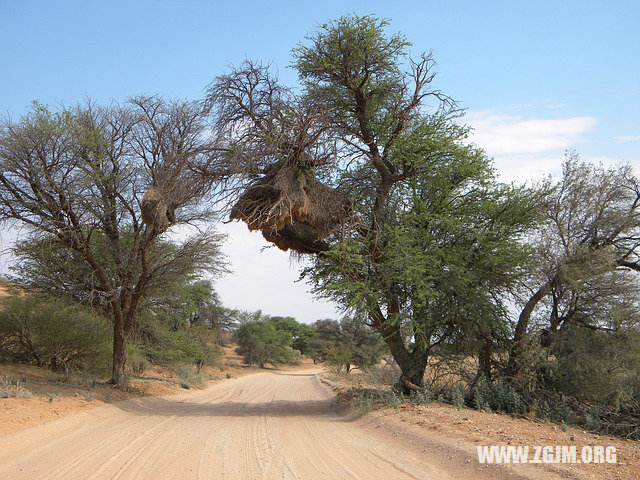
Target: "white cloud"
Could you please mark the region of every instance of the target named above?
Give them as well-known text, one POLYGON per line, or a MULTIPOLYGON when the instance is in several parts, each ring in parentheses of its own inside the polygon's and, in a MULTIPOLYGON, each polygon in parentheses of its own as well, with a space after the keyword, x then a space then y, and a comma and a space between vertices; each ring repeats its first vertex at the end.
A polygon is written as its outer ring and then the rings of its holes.
POLYGON ((531 155, 498 155, 494 157, 494 164, 499 178, 503 181, 509 182, 514 181, 519 183, 527 181, 537 181, 551 174, 555 176, 561 173, 564 156, 561 152, 556 155, 549 156, 531 155))
POLYGON ((495 166, 501 178, 507 181, 521 181, 540 178, 548 174, 557 174, 560 170, 565 150, 575 145, 583 135, 594 127, 596 120, 592 117, 572 117, 560 119, 542 118, 532 118, 485 111, 468 113, 463 120, 473 128, 470 139, 495 159, 495 166))
POLYGON ((631 142, 640 141, 640 135, 626 135, 622 136, 618 136, 614 137, 614 140, 619 143, 631 142))
POLYGON ((492 155, 515 155, 545 152, 553 150, 565 149, 575 144, 583 134, 592 128, 596 123, 594 117, 574 117, 562 119, 526 118, 518 116, 504 115, 488 112, 469 113, 465 118, 465 122, 474 128, 471 137, 473 141, 492 155))

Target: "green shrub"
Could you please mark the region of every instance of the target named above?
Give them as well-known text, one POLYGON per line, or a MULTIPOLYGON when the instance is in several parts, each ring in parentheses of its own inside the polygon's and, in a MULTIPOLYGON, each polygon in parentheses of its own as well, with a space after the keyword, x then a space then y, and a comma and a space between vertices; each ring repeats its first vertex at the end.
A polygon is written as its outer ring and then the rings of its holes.
MULTIPOLYGON (((476 409, 486 411, 500 411, 515 415, 524 415, 527 411, 527 405, 522 396, 513 385, 506 383, 491 383, 484 377, 480 377, 472 388, 471 393, 472 406, 476 409)), ((459 397, 453 403, 463 403, 463 399, 459 397)))
POLYGON ((132 372, 137 375, 142 375, 151 365, 145 354, 144 350, 138 343, 134 342, 128 342, 128 346, 129 364, 132 372))
POLYGON ((401 404, 405 403, 405 398, 399 393, 393 390, 387 390, 375 389, 354 389, 352 392, 351 404, 358 410, 365 413, 375 408, 379 408, 389 406, 397 409, 401 404))
POLYGON ((525 403, 520 395, 513 386, 505 383, 506 384, 499 384, 494 387, 495 394, 494 395, 494 409, 516 415, 521 415, 526 413, 527 407, 525 403))
POLYGON ((429 403, 433 401, 433 393, 429 385, 425 384, 419 391, 411 392, 410 396, 410 400, 415 403, 421 404, 425 404, 429 403))
POLYGON ((379 364, 367 366, 364 370, 364 376, 367 381, 379 388, 392 386, 396 385, 400 376, 400 368, 394 363, 387 363, 383 364, 379 364))
POLYGON ((48 393, 47 396, 49 403, 51 403, 55 400, 60 400, 60 396, 57 391, 53 393, 48 393))
POLYGON ((572 409, 564 395, 561 395, 559 401, 552 408, 552 419, 558 422, 569 424, 575 423, 577 416, 576 412, 572 409))
POLYGON ((582 423, 585 428, 592 430, 596 430, 600 427, 601 421, 599 408, 593 408, 585 414, 582 423))
POLYGON ((243 356, 243 361, 249 365, 257 364, 263 368, 267 363, 275 365, 278 364, 293 364, 298 357, 295 350, 290 346, 292 341, 290 333, 277 329, 270 323, 262 321, 245 323, 235 333, 236 340, 239 345, 235 352, 243 356))
POLYGON ((472 399, 474 408, 478 410, 491 411, 491 406, 494 401, 493 392, 491 386, 485 377, 480 377, 477 382, 473 389, 472 399))
POLYGON ((92 309, 62 299, 29 295, 24 297, 9 297, 0 303, 0 343, 3 347, 1 354, 13 360, 32 362, 40 366, 48 366, 57 371, 67 371, 71 368, 85 368, 91 370, 100 370, 110 364, 111 330, 109 321, 92 309))
POLYGON ((465 407, 465 402, 467 394, 466 389, 462 383, 456 383, 453 388, 451 392, 451 400, 452 404, 458 408, 462 408, 465 407))
POLYGON ((541 399, 537 401, 538 410, 538 416, 543 419, 550 419, 552 414, 551 413, 551 409, 548 402, 545 400, 541 399))
POLYGON ((393 407, 395 409, 396 409, 405 402, 405 398, 400 393, 395 391, 396 390, 392 390, 385 398, 386 400, 386 404, 393 407))
POLYGON ((141 325, 142 334, 138 335, 129 351, 133 371, 140 374, 149 366, 149 362, 155 364, 167 366, 186 365, 195 365, 199 367, 203 365, 215 365, 219 360, 220 353, 218 348, 215 344, 215 336, 212 330, 202 326, 184 326, 177 328, 172 328, 161 319, 147 317, 142 320, 141 325))
POLYGON ((89 389, 93 388, 99 383, 97 377, 90 372, 87 364, 85 364, 83 368, 80 380, 80 385, 84 388, 89 389))

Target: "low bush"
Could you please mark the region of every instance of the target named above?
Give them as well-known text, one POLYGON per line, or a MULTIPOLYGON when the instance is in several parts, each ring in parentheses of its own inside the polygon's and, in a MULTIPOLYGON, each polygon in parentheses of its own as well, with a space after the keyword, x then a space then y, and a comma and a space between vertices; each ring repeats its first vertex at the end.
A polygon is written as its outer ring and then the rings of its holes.
POLYGON ((388 386, 392 386, 396 384, 400 376, 400 370, 396 363, 388 363, 373 365, 366 367, 363 371, 365 380, 378 387, 388 386))
POLYGON ((193 368, 184 366, 178 369, 177 374, 179 379, 179 383, 183 388, 188 389, 192 387, 197 388, 203 388, 206 384, 206 380, 203 374, 194 370, 193 368))
MULTIPOLYGON (((486 411, 499 411, 515 415, 522 415, 527 412, 528 407, 522 395, 510 384, 501 382, 490 383, 485 377, 480 377, 470 390, 470 406, 476 409, 486 411)), ((458 392, 456 401, 460 403, 460 395, 458 392)))
POLYGON ((401 404, 405 403, 405 398, 398 392, 391 390, 369 389, 354 389, 352 392, 351 404, 360 412, 365 413, 376 408, 389 407, 398 408, 401 404))
POLYGON ((34 363, 39 366, 48 366, 54 370, 68 372, 70 368, 98 370, 109 364, 111 335, 110 322, 94 310, 63 299, 31 295, 22 297, 10 297, 3 299, 0 305, 0 355, 8 360, 34 363))
POLYGON ((23 386, 20 380, 4 375, 6 376, 0 377, 0 398, 22 398, 27 399, 32 398, 33 395, 32 392, 23 386))
POLYGON ((134 373, 141 374, 151 363, 166 366, 193 365, 199 369, 205 365, 215 365, 219 362, 220 354, 219 349, 215 343, 215 335, 212 330, 203 326, 190 325, 173 328, 158 318, 142 318, 140 332, 136 336, 129 350, 132 369, 134 373))
POLYGON ((451 391, 450 398, 451 396, 451 402, 455 407, 459 408, 463 408, 465 405, 467 394, 467 390, 462 383, 458 382, 453 387, 451 391))

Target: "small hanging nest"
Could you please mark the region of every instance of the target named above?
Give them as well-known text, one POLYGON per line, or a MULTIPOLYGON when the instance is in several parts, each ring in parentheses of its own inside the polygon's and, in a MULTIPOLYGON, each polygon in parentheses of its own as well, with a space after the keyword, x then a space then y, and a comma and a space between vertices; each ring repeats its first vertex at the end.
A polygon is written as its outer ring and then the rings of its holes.
POLYGON ((302 254, 317 253, 328 250, 329 246, 324 240, 349 218, 352 209, 349 196, 317 181, 310 170, 299 166, 286 166, 267 174, 252 185, 242 194, 231 210, 230 219, 244 221, 251 230, 261 230, 265 239, 284 250, 293 250, 302 254))
POLYGON ((152 187, 144 194, 141 204, 141 214, 143 222, 150 228, 155 230, 158 234, 166 231, 171 224, 175 223, 175 207, 165 197, 158 188, 152 187))

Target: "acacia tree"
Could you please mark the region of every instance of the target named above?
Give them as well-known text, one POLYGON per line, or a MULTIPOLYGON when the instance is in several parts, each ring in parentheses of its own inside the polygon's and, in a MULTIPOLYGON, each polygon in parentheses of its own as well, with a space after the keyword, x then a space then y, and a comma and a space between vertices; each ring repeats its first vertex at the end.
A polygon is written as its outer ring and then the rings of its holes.
POLYGON ((208 97, 217 119, 234 119, 234 126, 225 131, 230 150, 241 153, 227 157, 233 165, 240 158, 259 158, 254 178, 230 215, 260 230, 277 245, 304 254, 315 254, 316 264, 305 272, 319 294, 332 298, 370 323, 382 336, 402 371, 401 385, 406 390, 420 387, 430 349, 441 342, 454 340, 476 329, 491 332, 504 322, 501 296, 524 258, 522 247, 515 241, 531 224, 535 217, 531 192, 497 184, 485 153, 465 143, 467 130, 455 123, 460 114, 449 97, 432 87, 434 61, 428 53, 415 60, 406 57, 408 42, 402 34, 385 35, 387 20, 351 15, 326 24, 294 50, 294 65, 303 84, 303 94, 291 97, 271 94, 282 91, 263 68, 245 67, 215 81, 208 97), (282 182, 269 176, 274 169, 279 170, 284 158, 349 198, 344 203, 338 195, 311 195, 308 182, 282 182), (261 220, 276 211, 277 221, 256 222, 251 214, 238 214, 238 210, 261 213, 261 220), (286 135, 280 134, 284 120, 303 119, 286 135), (316 222, 323 210, 338 222, 316 222))
POLYGON ((433 347, 444 342, 455 342, 472 333, 497 331, 504 323, 503 293, 520 273, 518 267, 526 258, 517 240, 535 220, 532 197, 525 191, 497 184, 489 160, 481 150, 465 144, 467 130, 453 122, 460 113, 450 98, 432 87, 434 62, 430 54, 422 54, 417 61, 406 57, 406 49, 410 44, 402 34, 385 35, 386 22, 370 17, 348 16, 326 25, 295 50, 295 65, 308 93, 324 99, 333 130, 347 147, 346 158, 358 159, 342 172, 342 183, 350 184, 359 219, 349 235, 327 254, 317 258, 316 267, 308 271, 317 291, 368 315, 372 326, 380 332, 401 369, 400 384, 405 391, 421 386, 428 355, 433 347))
POLYGON ((548 192, 545 199, 544 220, 531 243, 535 246, 519 315, 515 326, 508 366, 508 373, 515 376, 520 370, 530 371, 535 362, 527 353, 527 346, 533 343, 546 348, 551 346, 559 332, 572 325, 584 328, 607 330, 619 328, 635 319, 638 297, 636 272, 640 271, 640 184, 629 166, 608 169, 582 162, 576 153, 568 153, 564 163, 562 178, 556 182, 547 181, 544 190, 548 192), (621 311, 627 321, 620 323, 621 311))
POLYGON ((263 369, 267 363, 274 365, 284 363, 294 363, 296 360, 296 353, 291 347, 292 338, 290 333, 284 330, 279 330, 271 323, 267 321, 251 321, 240 326, 236 331, 234 336, 238 344, 238 346, 235 352, 243 356, 243 361, 250 366, 256 363, 263 369))
POLYGON ((339 321, 327 319, 316 321, 313 325, 315 332, 309 343, 314 362, 320 360, 340 368, 344 367, 348 374, 354 367, 362 369, 376 364, 381 360, 385 346, 379 334, 360 320, 355 318, 345 317, 339 321))
POLYGON ((16 222, 26 226, 42 245, 53 241, 57 254, 52 270, 58 266, 81 265, 79 270, 67 269, 67 283, 86 286, 91 298, 107 310, 113 322, 113 351, 112 382, 118 385, 126 384, 127 358, 127 337, 134 327, 141 304, 151 293, 160 291, 170 278, 193 267, 194 261, 202 268, 220 268, 219 237, 207 232, 198 233, 181 244, 159 246, 158 241, 170 226, 209 218, 211 213, 199 205, 209 188, 211 179, 199 173, 208 168, 215 154, 213 142, 206 129, 203 109, 196 103, 167 101, 157 97, 137 97, 122 105, 99 106, 89 103, 54 112, 37 103, 29 113, 16 122, 6 118, 0 127, 0 219, 16 222))

